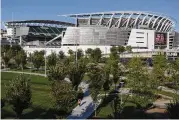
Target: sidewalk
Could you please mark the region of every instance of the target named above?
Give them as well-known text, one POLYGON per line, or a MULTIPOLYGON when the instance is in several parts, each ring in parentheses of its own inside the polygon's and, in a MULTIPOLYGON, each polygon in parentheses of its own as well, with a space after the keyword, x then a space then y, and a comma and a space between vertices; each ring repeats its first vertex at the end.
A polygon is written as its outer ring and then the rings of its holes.
POLYGON ((81 103, 80 107, 79 105, 73 109, 72 113, 66 118, 68 119, 85 119, 87 118, 93 113, 94 109, 94 105, 93 100, 90 94, 89 93, 88 86, 89 85, 84 82, 83 81, 80 85, 80 88, 81 86, 84 93, 84 97, 81 102, 81 103))

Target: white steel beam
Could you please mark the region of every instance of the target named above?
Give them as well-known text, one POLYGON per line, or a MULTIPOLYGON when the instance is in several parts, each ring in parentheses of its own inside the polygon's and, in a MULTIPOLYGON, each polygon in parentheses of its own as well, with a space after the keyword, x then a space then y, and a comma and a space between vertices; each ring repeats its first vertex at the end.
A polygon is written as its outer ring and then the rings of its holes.
POLYGON ((165 26, 163 30, 164 33, 168 27, 171 23, 171 21, 168 21, 168 22, 165 26))
POLYGON ((102 21, 104 16, 104 14, 102 14, 100 19, 98 23, 98 25, 102 25, 102 21))
POLYGON ((132 12, 131 14, 128 18, 126 26, 127 29, 128 27, 128 25, 133 14, 132 12))
POLYGON ((155 25, 157 21, 161 16, 158 16, 153 23, 152 29, 153 28, 154 28, 155 25))
POLYGON ((165 23, 167 22, 168 18, 166 18, 164 22, 162 24, 159 31, 162 31, 162 27, 163 28, 165 23))
POLYGON ((114 15, 116 14, 114 13, 113 13, 110 19, 109 24, 109 29, 111 27, 114 15))
POLYGON ((158 30, 159 25, 160 26, 163 19, 167 19, 164 17, 158 22, 157 28, 156 26, 156 30, 158 30))
POLYGON ((141 15, 141 13, 136 17, 135 21, 134 26, 136 26, 138 20, 141 15))
POLYGON ((141 25, 143 25, 145 21, 145 20, 148 16, 148 13, 143 19, 141 25))
POLYGON ((147 26, 149 27, 150 24, 152 19, 156 16, 154 14, 149 20, 147 26))
POLYGON ((117 26, 119 29, 121 22, 122 18, 124 14, 123 12, 118 21, 118 26, 117 26))
POLYGON ((166 32, 168 32, 171 28, 173 24, 171 23, 170 23, 165 31, 166 32))

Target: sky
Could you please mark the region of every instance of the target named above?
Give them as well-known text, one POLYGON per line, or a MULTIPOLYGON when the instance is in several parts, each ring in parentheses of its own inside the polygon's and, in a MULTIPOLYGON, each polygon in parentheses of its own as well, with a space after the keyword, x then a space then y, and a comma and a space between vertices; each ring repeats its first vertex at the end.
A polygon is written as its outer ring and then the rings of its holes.
POLYGON ((1 16, 2 22, 14 20, 42 20, 55 20, 73 22, 75 21, 71 18, 56 16, 59 15, 67 14, 84 13, 96 12, 113 11, 149 11, 162 13, 167 15, 170 16, 175 19, 178 23, 176 23, 176 30, 179 31, 179 4, 179 0, 1 0, 1 16))

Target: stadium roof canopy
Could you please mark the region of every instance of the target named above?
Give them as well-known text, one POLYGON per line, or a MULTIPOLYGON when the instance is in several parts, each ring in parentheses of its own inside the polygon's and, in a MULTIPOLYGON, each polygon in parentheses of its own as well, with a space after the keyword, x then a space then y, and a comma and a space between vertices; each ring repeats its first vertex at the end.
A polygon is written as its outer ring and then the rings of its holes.
POLYGON ((13 26, 40 26, 55 27, 63 27, 70 26, 74 26, 75 24, 67 22, 58 21, 50 20, 27 20, 23 21, 12 21, 6 22, 6 26, 10 26, 8 27, 13 26))
POLYGON ((104 12, 88 13, 73 14, 65 15, 59 15, 62 16, 71 17, 77 19, 77 24, 82 25, 101 25, 109 27, 128 28, 138 28, 139 25, 143 25, 149 27, 147 28, 158 30, 156 31, 167 32, 173 30, 175 26, 176 22, 176 20, 166 15, 159 13, 150 12, 136 11, 112 11, 108 12, 104 12))

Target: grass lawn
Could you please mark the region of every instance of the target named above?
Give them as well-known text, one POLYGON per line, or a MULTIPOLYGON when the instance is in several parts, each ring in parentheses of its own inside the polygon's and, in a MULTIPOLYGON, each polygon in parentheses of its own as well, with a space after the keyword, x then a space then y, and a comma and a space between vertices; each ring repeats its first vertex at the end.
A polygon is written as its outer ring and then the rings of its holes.
MULTIPOLYGON (((53 118, 53 115, 49 113, 49 111, 51 108, 52 110, 54 105, 50 93, 50 87, 49 82, 47 78, 41 76, 27 75, 25 75, 31 78, 32 96, 32 103, 31 107, 25 110, 24 111, 22 117, 23 118, 53 118)), ((1 72, 1 97, 4 98, 5 96, 5 84, 8 85, 8 81, 11 80, 19 74, 13 73, 11 73, 1 72)), ((11 106, 6 103, 6 104, 1 110, 1 117, 4 118, 14 118, 15 116, 15 114, 12 109, 12 106, 11 106)))
MULTIPOLYGON (((27 72, 38 73, 45 74, 45 71, 43 70, 32 70, 27 68, 23 70, 23 72, 27 72)), ((20 69, 9 69, 9 71, 17 71, 22 72, 22 70, 20 69)))

